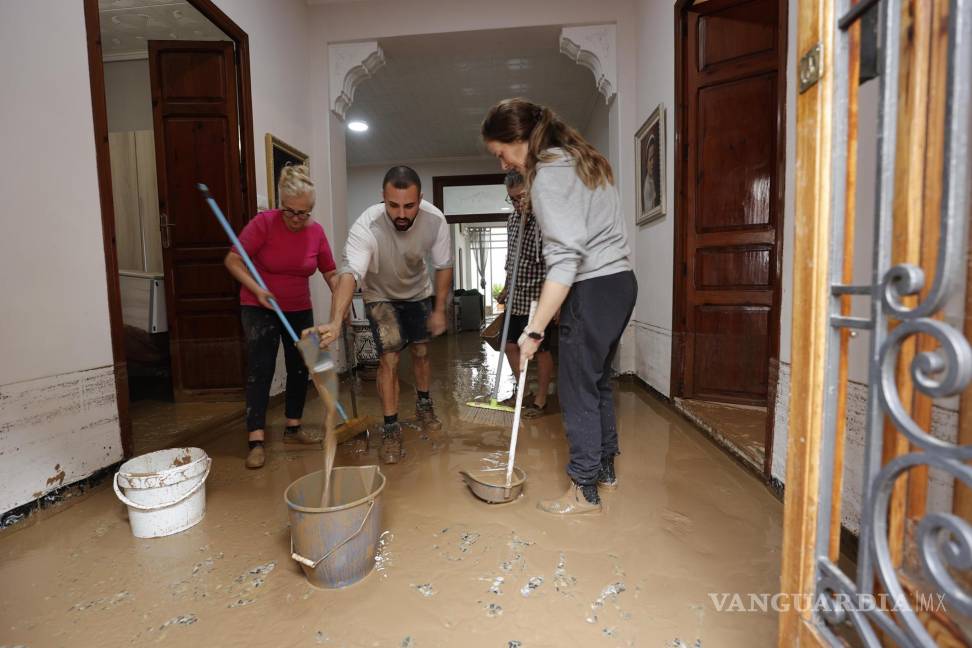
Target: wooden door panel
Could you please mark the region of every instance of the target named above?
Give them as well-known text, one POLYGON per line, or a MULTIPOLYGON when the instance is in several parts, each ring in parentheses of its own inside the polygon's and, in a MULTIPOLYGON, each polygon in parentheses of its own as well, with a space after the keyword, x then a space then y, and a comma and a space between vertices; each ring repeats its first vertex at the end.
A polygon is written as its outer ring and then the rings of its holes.
POLYGON ((751 227, 764 227, 772 224, 772 198, 774 194, 776 86, 775 73, 704 88, 698 94, 698 139, 700 146, 696 171, 698 187, 699 207, 696 216, 696 231, 703 232, 751 227))
POLYGON ((768 366, 765 360, 767 352, 770 306, 715 305, 708 304, 696 307, 695 318, 696 325, 695 340, 696 352, 694 356, 695 389, 697 397, 721 400, 733 397, 739 400, 757 400, 766 397, 768 366))
POLYGON ((220 262, 210 261, 206 263, 198 263, 186 262, 181 264, 174 274, 176 285, 182 297, 186 299, 198 299, 202 298, 216 300, 229 298, 235 302, 238 289, 237 285, 227 272, 225 266, 220 262))
POLYGON ((775 50, 778 37, 777 31, 778 17, 773 4, 768 12, 766 3, 755 1, 739 4, 732 4, 720 10, 713 11, 699 18, 699 70, 708 72, 711 67, 775 50))
POLYGON ((225 391, 232 390, 238 386, 234 376, 243 374, 244 362, 242 348, 239 342, 242 332, 238 309, 234 307, 231 300, 227 300, 226 309, 222 315, 214 314, 208 309, 197 314, 189 310, 183 313, 180 322, 183 335, 181 346, 184 373, 191 377, 191 383, 194 389, 201 389, 225 391))
POLYGON ((186 103, 192 105, 194 111, 200 103, 224 103, 227 99, 227 72, 225 62, 221 56, 213 56, 212 52, 183 50, 172 51, 161 60, 159 66, 161 89, 161 98, 168 103, 186 103))
POLYGON ((676 285, 676 320, 680 329, 674 339, 674 381, 677 394, 687 398, 766 404, 770 357, 775 351, 779 314, 778 284, 780 234, 778 230, 781 199, 781 87, 780 12, 779 0, 710 0, 687 10, 680 62, 680 127, 685 147, 680 150, 679 211, 679 279, 676 285))
POLYGON ((243 332, 239 319, 238 288, 221 264, 229 246, 224 234, 197 190, 197 183, 205 183, 237 232, 247 222, 243 209, 235 61, 231 42, 149 41, 149 56, 159 184, 160 215, 165 233, 163 237, 174 388, 177 398, 241 395, 244 382, 243 332))
POLYGON ((696 290, 736 290, 771 289, 773 278, 772 274, 774 250, 773 246, 744 246, 701 248, 696 250, 695 276, 696 290))

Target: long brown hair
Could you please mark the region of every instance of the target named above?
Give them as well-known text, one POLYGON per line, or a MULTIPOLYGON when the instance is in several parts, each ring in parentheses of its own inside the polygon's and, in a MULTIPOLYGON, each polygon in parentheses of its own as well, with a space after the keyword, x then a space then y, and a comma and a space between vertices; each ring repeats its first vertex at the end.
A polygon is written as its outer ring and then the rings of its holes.
POLYGON ((512 98, 501 101, 489 110, 482 124, 481 135, 485 142, 494 141, 505 143, 526 141, 528 146, 525 170, 526 197, 536 174, 536 164, 556 158, 547 149, 559 147, 575 160, 577 174, 585 185, 592 190, 602 186, 614 184, 614 175, 610 164, 606 158, 584 139, 580 133, 565 123, 550 109, 521 98, 512 98))

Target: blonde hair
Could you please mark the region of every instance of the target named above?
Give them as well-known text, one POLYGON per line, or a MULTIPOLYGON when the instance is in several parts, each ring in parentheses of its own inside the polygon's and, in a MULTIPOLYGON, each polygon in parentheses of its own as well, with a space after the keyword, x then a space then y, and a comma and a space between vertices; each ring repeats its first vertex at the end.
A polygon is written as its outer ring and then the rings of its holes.
POLYGON ((281 169, 277 190, 281 199, 285 196, 295 198, 308 193, 315 193, 314 183, 310 178, 309 167, 303 164, 299 165, 288 164, 281 169))
POLYGON ((521 98, 514 98, 501 101, 490 109, 482 125, 481 134, 484 141, 497 141, 502 143, 527 142, 528 148, 525 166, 525 187, 527 197, 536 174, 537 163, 553 160, 556 156, 547 150, 558 146, 575 161, 577 174, 586 187, 593 190, 599 187, 614 184, 614 175, 610 164, 606 158, 584 139, 580 133, 565 123, 550 109, 521 98))

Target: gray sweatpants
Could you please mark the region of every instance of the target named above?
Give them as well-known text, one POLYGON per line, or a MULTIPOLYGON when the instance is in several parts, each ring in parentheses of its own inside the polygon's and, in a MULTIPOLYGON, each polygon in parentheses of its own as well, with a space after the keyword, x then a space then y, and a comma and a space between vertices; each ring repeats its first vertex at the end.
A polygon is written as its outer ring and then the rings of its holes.
POLYGON ((570 448, 570 457, 566 472, 578 484, 591 484, 596 482, 602 458, 613 457, 619 451, 611 375, 611 366, 622 334, 632 314, 637 295, 637 282, 633 272, 627 271, 577 282, 573 285, 561 309, 559 332, 559 354, 558 391, 564 424, 570 448))

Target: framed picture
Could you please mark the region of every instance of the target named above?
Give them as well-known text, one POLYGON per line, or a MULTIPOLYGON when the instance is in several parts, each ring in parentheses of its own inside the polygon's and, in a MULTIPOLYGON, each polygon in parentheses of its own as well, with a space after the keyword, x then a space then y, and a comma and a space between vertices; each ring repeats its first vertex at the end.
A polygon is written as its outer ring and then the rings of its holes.
POLYGON ((267 132, 265 138, 267 177, 268 205, 272 209, 280 208, 277 187, 281 171, 288 164, 294 165, 309 164, 309 156, 279 139, 267 132))
POLYGON ((666 212, 665 189, 665 147, 666 135, 664 106, 660 104, 635 134, 635 150, 637 186, 637 225, 643 225, 663 217, 666 212))

